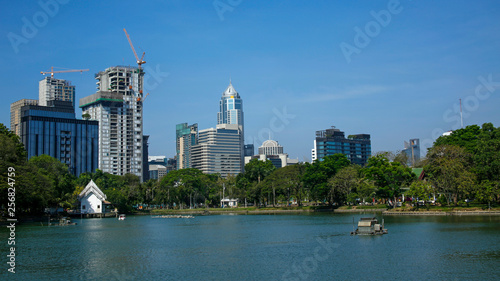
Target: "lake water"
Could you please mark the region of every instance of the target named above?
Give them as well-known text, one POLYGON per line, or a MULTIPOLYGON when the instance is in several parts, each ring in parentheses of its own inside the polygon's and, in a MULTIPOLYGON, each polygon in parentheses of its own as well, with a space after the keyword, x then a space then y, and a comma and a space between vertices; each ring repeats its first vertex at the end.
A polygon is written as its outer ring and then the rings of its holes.
MULTIPOLYGON (((358 279, 387 280, 403 279, 408 280, 499 280, 500 256, 500 216, 467 217, 445 216, 441 217, 385 216, 377 215, 380 221, 383 217, 390 234, 379 236, 351 236, 353 221, 368 215, 319 214, 281 215, 225 215, 197 216, 193 219, 164 219, 145 216, 128 216, 123 222, 113 218, 76 220, 77 226, 60 226, 20 225, 16 230, 16 274, 7 273, 7 244, 3 242, 1 280, 354 280, 358 279)), ((2 226, 0 238, 7 242, 8 231, 2 226)))

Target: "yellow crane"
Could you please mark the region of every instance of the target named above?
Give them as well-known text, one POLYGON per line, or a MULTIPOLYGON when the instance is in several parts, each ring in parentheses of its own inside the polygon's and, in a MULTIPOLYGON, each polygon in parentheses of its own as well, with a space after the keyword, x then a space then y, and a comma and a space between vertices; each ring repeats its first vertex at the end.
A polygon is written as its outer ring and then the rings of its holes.
POLYGON ((60 73, 75 72, 79 72, 81 73, 85 71, 89 71, 89 69, 74 69, 58 70, 54 71, 54 67, 51 67, 51 71, 41 71, 42 76, 43 75, 51 73, 51 78, 55 77, 54 76, 54 73, 60 73))
POLYGON ((146 52, 143 52, 141 59, 139 59, 134 47, 130 38, 130 37, 125 28, 123 29, 127 37, 129 43, 132 49, 138 65, 139 70, 140 69, 142 68, 141 65, 146 63, 147 62, 143 60, 145 53, 146 52))

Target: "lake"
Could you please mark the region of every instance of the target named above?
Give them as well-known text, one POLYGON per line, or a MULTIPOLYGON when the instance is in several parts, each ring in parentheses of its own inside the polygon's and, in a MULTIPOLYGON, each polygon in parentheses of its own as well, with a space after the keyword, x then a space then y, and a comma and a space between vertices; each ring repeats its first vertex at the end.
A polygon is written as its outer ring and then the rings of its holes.
MULTIPOLYGON (((304 214, 254 215, 224 215, 196 216, 192 219, 166 218, 153 218, 149 216, 129 216, 122 222, 114 218, 73 220, 79 224, 75 226, 42 226, 35 224, 19 225, 16 230, 16 274, 7 273, 8 243, 3 243, 3 266, 0 280, 353 280, 357 279, 390 280, 400 279, 411 280, 498 280, 500 263, 500 216, 388 216, 376 215, 380 222, 383 217, 389 234, 381 236, 350 236, 354 221, 370 215, 354 214, 308 213, 304 214)), ((7 241, 8 230, 2 226, 1 238, 7 241)))

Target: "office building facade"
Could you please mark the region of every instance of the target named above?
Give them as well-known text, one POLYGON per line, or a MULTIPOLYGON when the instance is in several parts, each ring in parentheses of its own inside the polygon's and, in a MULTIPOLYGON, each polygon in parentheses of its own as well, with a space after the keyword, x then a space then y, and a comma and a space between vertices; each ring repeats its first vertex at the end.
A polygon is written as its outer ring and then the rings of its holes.
POLYGON ((98 167, 98 135, 99 127, 97 121, 79 120, 75 118, 74 108, 70 101, 64 101, 52 100, 47 103, 48 106, 30 105, 25 105, 21 107, 21 113, 20 136, 28 155, 28 159, 34 156, 45 154, 55 158, 68 165, 69 171, 76 176, 86 172, 94 172, 98 167))
POLYGON ((21 110, 23 106, 30 105, 37 105, 39 104, 38 100, 30 99, 22 99, 20 100, 15 102, 10 105, 10 112, 11 116, 10 123, 10 130, 12 131, 20 137, 21 135, 21 110))
POLYGON ((363 166, 367 163, 368 159, 371 155, 371 142, 369 134, 363 134, 349 135, 347 139, 343 132, 333 126, 332 128, 316 132, 316 137, 313 150, 312 158, 321 161, 325 156, 332 155, 339 153, 344 154, 353 164, 357 164, 363 166))
POLYGON ((198 143, 198 124, 188 125, 188 123, 176 124, 176 147, 177 169, 192 168, 191 157, 191 148, 198 143))
POLYGON ((99 121, 99 167, 102 171, 117 175, 124 175, 128 173, 136 175, 143 181, 143 106, 142 101, 143 97, 144 71, 138 67, 116 66, 107 69, 96 74, 97 93, 79 100, 84 115, 89 115, 91 120, 99 121))
POLYGON ((242 158, 243 152, 241 127, 237 124, 220 124, 215 127, 199 131, 198 144, 193 146, 191 151, 192 167, 198 169, 207 174, 213 174, 218 173, 224 178, 231 174, 235 176, 243 171, 243 163, 242 158))

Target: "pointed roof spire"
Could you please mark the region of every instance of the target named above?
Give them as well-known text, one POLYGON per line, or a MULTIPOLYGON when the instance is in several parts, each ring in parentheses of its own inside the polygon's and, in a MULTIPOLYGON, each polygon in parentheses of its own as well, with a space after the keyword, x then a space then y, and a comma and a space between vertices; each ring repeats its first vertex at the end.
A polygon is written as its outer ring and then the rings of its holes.
POLYGON ((234 88, 232 84, 231 77, 230 79, 230 83, 226 90, 223 92, 222 96, 225 97, 230 97, 239 98, 239 94, 238 93, 234 88))

